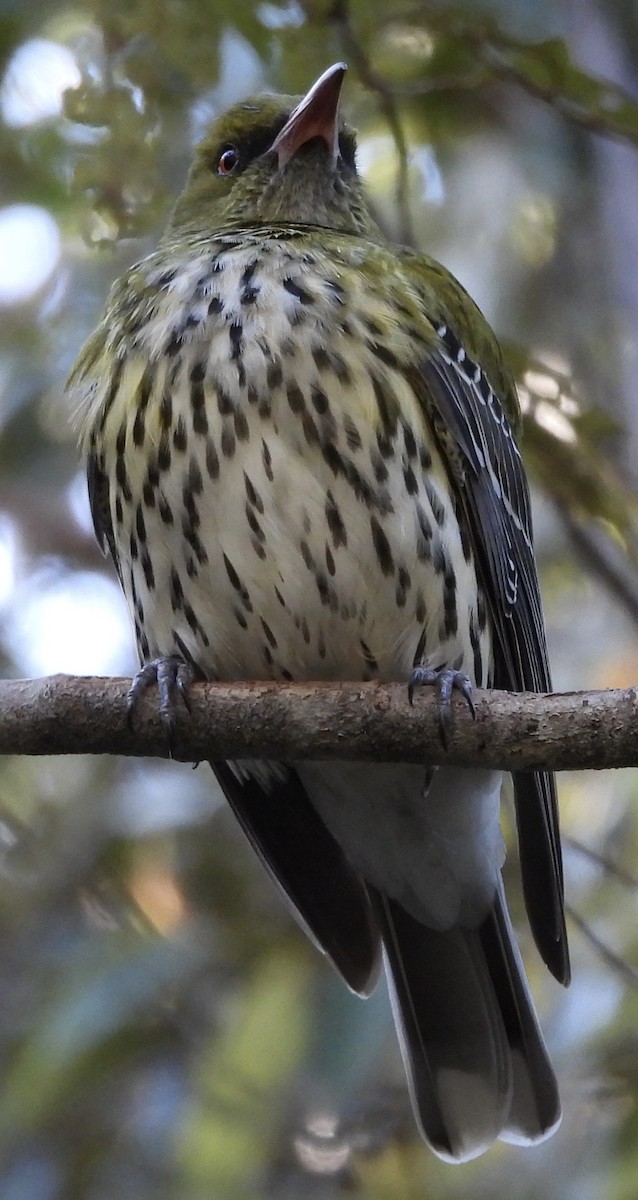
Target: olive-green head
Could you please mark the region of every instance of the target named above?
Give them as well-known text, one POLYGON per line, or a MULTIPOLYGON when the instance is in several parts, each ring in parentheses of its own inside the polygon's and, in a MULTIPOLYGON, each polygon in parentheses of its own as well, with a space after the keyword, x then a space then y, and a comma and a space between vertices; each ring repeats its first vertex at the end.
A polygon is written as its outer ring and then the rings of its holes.
POLYGON ((339 101, 346 65, 339 63, 326 70, 303 98, 267 95, 246 99, 217 118, 200 144, 182 195, 178 199, 166 234, 171 240, 182 232, 203 234, 252 225, 310 225, 356 233, 371 233, 375 227, 367 211, 355 160, 356 144, 354 131, 339 118, 339 101))

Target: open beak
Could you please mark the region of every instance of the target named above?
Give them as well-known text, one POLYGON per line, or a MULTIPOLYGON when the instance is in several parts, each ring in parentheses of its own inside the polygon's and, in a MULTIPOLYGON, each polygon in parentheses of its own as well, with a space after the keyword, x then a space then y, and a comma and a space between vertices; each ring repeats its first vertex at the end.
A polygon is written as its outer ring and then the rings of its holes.
POLYGON ((339 100, 344 77, 347 68, 345 63, 336 63, 322 74, 295 108, 271 146, 271 151, 277 152, 280 169, 286 164, 298 150, 313 138, 320 137, 326 142, 335 163, 339 153, 339 100))

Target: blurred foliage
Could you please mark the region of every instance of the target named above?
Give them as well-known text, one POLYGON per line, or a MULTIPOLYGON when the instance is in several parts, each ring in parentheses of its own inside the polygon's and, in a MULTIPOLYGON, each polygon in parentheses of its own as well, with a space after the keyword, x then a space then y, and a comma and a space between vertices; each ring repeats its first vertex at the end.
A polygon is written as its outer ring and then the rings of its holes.
MULTIPOLYGON (((153 245, 184 173, 192 145, 210 116, 242 95, 267 88, 299 93, 333 60, 349 61, 346 103, 359 132, 360 160, 376 213, 392 236, 407 238, 446 262, 469 288, 498 330, 521 386, 527 460, 537 487, 537 537, 557 686, 628 686, 637 678, 638 556, 636 493, 638 311, 637 13, 622 0, 425 2, 345 0, 152 0, 32 0, 26 4, 0 4, 0 650, 6 675, 65 670, 124 672, 133 668, 130 634, 110 571, 93 544, 81 475, 62 395, 65 375, 116 274, 153 245), (18 205, 34 206, 54 219, 59 244, 46 273, 42 248, 29 251, 42 278, 19 298, 3 291, 29 250, 2 240, 5 217, 18 205)), ((0 764, 0 1190, 1 1200, 207 1200, 355 1196, 369 1199, 634 1196, 638 1156, 638 993, 631 977, 602 956, 595 937, 630 965, 638 962, 635 883, 610 868, 619 863, 630 875, 638 856, 635 772, 564 777, 561 788, 564 827, 577 839, 567 850, 568 892, 584 933, 574 934, 574 985, 564 994, 545 976, 525 932, 512 853, 507 872, 532 982, 561 1082, 566 1116, 559 1134, 534 1152, 499 1146, 476 1163, 451 1170, 431 1157, 416 1138, 383 990, 364 1005, 348 995, 296 928, 220 803, 209 772, 170 764, 51 759, 0 764), (578 843, 597 849, 603 862, 584 855, 578 843)))

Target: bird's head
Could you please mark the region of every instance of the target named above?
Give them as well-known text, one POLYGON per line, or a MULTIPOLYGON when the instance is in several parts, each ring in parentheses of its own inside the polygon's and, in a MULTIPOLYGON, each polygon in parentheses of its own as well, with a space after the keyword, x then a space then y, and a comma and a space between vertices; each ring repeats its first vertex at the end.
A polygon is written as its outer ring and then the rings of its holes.
POLYGON ((357 234, 373 229, 355 164, 355 133, 339 117, 339 100, 346 67, 339 62, 324 72, 303 98, 272 95, 254 96, 236 105, 216 119, 198 148, 183 192, 177 202, 168 231, 169 238, 183 231, 206 233, 253 225, 313 225, 357 234))

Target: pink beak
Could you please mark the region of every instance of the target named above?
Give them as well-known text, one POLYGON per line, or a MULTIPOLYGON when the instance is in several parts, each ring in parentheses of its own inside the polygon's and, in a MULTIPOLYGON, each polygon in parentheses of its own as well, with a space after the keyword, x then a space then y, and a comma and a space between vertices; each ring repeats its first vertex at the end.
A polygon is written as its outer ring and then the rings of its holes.
POLYGON ((344 77, 347 68, 345 63, 336 63, 322 74, 295 108, 271 146, 271 150, 277 153, 280 168, 284 166, 302 146, 315 137, 320 137, 325 141, 335 162, 339 152, 339 100, 344 77))

